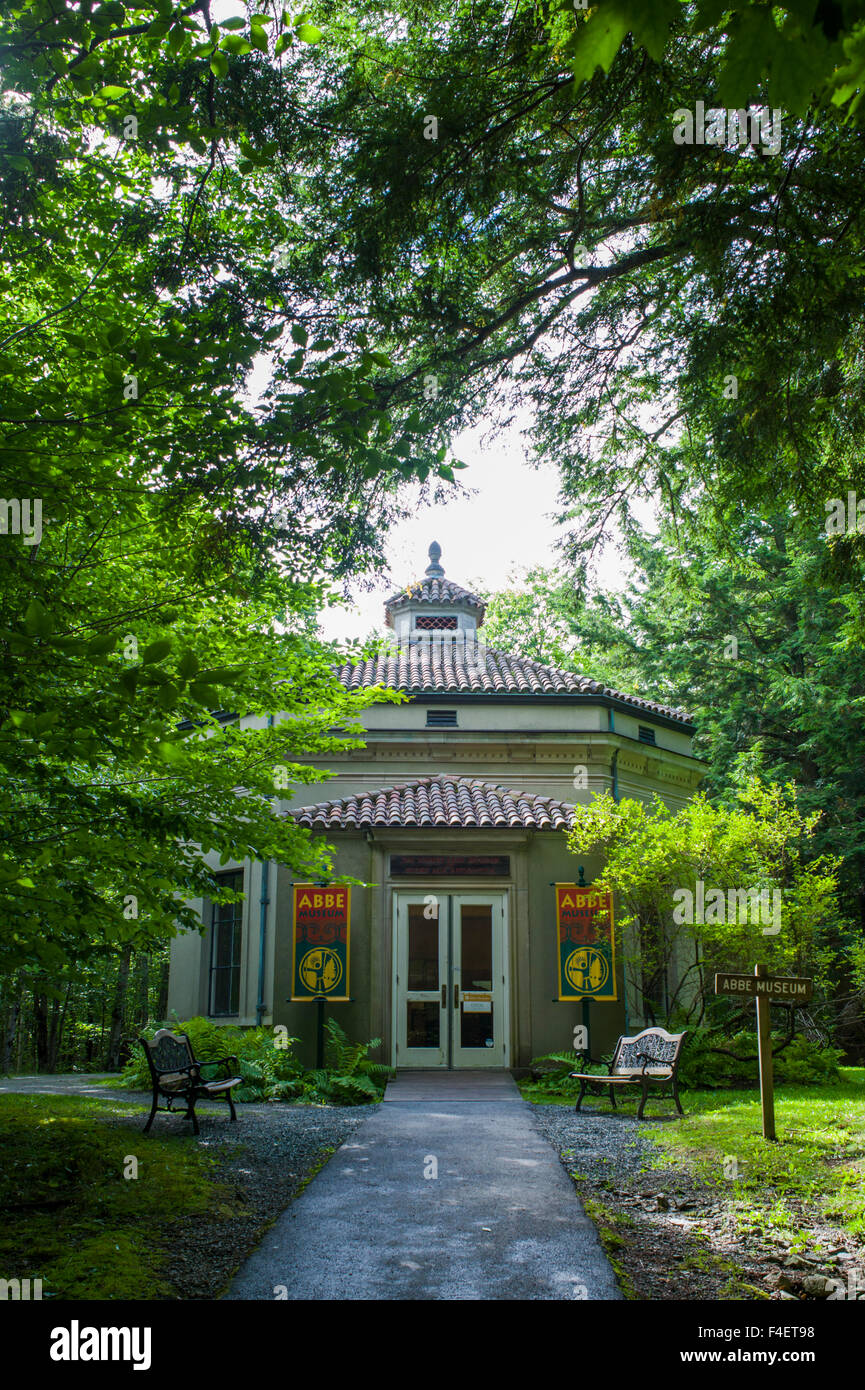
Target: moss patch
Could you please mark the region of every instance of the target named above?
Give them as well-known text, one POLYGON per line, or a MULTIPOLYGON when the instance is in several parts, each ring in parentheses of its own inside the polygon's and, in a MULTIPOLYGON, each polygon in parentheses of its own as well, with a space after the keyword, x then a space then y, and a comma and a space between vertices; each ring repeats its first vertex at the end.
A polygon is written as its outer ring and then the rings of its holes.
POLYGON ((178 1294, 164 1272, 168 1222, 218 1207, 228 1220, 236 1209, 235 1196, 213 1181, 215 1162, 185 1136, 147 1136, 112 1122, 144 1114, 141 1106, 68 1096, 0 1096, 0 1147, 5 1155, 0 1180, 0 1206, 5 1214, 0 1236, 0 1274, 6 1278, 42 1278, 44 1298, 74 1299, 171 1298, 178 1294))
POLYGON ((634 1224, 627 1215, 612 1210, 596 1199, 582 1195, 582 1201, 586 1213, 596 1226, 599 1239, 614 1271, 618 1283, 625 1297, 630 1300, 638 1298, 621 1258, 622 1254, 627 1251, 629 1242, 626 1227, 634 1224))

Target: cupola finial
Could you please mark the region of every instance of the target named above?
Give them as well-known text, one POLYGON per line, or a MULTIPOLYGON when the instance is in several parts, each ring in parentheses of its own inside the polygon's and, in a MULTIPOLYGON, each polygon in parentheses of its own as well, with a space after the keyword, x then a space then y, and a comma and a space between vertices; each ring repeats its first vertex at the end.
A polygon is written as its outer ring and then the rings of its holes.
POLYGON ((439 562, 441 555, 441 546, 434 540, 429 547, 428 554, 431 562, 427 567, 425 572, 427 576, 439 578, 444 577, 444 571, 439 562))

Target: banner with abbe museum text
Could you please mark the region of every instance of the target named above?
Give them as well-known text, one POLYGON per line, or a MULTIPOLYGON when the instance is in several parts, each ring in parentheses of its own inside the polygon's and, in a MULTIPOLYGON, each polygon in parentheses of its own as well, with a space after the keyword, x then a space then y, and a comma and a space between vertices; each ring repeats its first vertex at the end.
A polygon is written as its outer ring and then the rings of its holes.
POLYGON ((349 1000, 350 890, 349 885, 330 885, 322 887, 310 884, 294 884, 293 889, 293 946, 292 1003, 323 997, 344 1001, 349 1000))
POLYGON ((617 1000, 612 894, 570 884, 556 883, 557 952, 558 964, 558 997, 560 1001, 589 999, 612 1001, 617 1000))

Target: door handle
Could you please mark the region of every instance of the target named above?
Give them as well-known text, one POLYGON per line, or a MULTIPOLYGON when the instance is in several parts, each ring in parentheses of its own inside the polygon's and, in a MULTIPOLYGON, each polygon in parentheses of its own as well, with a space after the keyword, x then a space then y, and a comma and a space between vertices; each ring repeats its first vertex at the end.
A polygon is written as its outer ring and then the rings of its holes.
POLYGON ((444 1009, 447 1007, 447 988, 446 984, 442 984, 441 989, 441 1008, 444 1009))
POLYGON ((454 993, 454 1010, 458 1009, 459 1005, 459 985, 455 983, 453 987, 454 993))

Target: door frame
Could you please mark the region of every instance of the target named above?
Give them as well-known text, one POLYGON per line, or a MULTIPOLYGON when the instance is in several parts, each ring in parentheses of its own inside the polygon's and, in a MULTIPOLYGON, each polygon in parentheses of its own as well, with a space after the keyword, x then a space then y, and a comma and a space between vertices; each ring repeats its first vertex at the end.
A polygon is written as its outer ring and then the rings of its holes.
MULTIPOLYGON (((502 1056, 489 1069, 510 1069, 511 1059, 510 890, 506 885, 488 889, 484 887, 451 885, 444 889, 440 880, 432 885, 393 888, 391 917, 392 927, 391 1014, 391 1065, 395 1067, 406 1064, 397 1060, 397 1045, 400 1029, 400 1009, 399 988, 397 980, 399 959, 399 918, 401 903, 408 901, 422 902, 433 894, 439 899, 439 909, 447 901, 447 928, 448 950, 453 940, 453 900, 499 904, 501 909, 501 964, 503 979, 501 1001, 502 1056)), ((449 1043, 445 1050, 449 1060, 433 1069, 437 1071, 473 1069, 453 1065, 453 1049, 449 1043)), ((452 977, 448 982, 448 1027, 452 1032, 452 977)))

